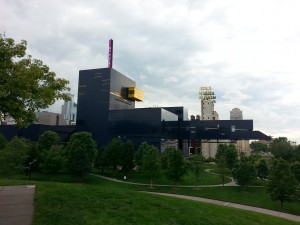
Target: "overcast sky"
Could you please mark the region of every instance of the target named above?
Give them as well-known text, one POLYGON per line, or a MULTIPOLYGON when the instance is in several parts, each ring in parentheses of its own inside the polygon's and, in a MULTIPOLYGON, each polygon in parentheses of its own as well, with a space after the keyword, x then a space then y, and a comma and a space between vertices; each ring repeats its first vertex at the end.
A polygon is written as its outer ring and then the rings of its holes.
MULTIPOLYGON (((135 80, 137 85, 145 94, 145 101, 137 104, 137 107, 168 106, 183 106, 187 108, 190 116, 200 114, 200 102, 198 95, 200 86, 211 86, 218 97, 215 108, 221 119, 227 120, 231 109, 237 107, 243 111, 244 119, 254 119, 254 128, 274 137, 285 136, 294 141, 300 142, 300 90, 299 86, 300 64, 300 0, 153 0, 149 1, 135 0, 92 0, 88 1, 28 0, 0 0, 0 32, 19 41, 24 38, 28 43, 28 53, 47 64, 57 75, 70 81, 71 92, 77 97, 78 74, 79 70, 107 67, 108 41, 111 37, 114 41, 114 55, 113 68, 135 80)), ((59 111, 60 102, 51 108, 59 111)))

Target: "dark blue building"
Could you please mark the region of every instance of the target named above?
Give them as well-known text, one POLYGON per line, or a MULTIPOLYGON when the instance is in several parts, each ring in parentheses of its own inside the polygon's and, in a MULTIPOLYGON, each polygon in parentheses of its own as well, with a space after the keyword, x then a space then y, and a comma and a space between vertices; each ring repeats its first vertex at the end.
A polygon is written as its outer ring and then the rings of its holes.
POLYGON ((76 126, 50 126, 34 124, 25 129, 19 129, 13 126, 0 126, 0 131, 7 139, 11 139, 14 135, 23 136, 36 142, 40 134, 47 130, 52 130, 56 132, 61 136, 62 140, 67 141, 70 135, 75 132, 84 131, 91 132, 99 147, 104 146, 113 138, 117 137, 126 140, 130 140, 136 145, 146 141, 162 150, 169 146, 175 146, 182 150, 187 155, 195 142, 213 140, 220 142, 223 140, 248 140, 252 139, 267 140, 272 139, 259 131, 253 131, 253 120, 214 120, 210 121, 190 120, 188 118, 187 110, 183 107, 138 108, 135 108, 135 101, 143 99, 143 94, 140 90, 136 88, 136 83, 131 79, 111 68, 103 68, 101 69, 81 70, 79 74, 77 116, 76 126))

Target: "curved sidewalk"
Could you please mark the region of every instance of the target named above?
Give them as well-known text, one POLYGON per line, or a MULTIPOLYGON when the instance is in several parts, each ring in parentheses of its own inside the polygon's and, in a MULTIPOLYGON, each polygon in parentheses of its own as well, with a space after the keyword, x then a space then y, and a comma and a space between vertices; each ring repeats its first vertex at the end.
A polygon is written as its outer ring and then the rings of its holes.
POLYGON ((0 186, 0 225, 31 225, 32 223, 34 208, 33 204, 34 200, 35 186, 21 185, 23 186, 0 186))
POLYGON ((159 195, 172 197, 190 200, 208 203, 224 206, 229 207, 252 211, 277 217, 283 218, 289 220, 297 222, 300 222, 300 216, 295 215, 281 212, 262 208, 255 207, 244 205, 228 202, 221 201, 217 200, 209 199, 198 197, 182 195, 172 194, 166 193, 148 192, 144 192, 142 193, 147 193, 155 195, 159 195))
MULTIPOLYGON (((148 186, 151 184, 147 183, 142 183, 130 182, 125 180, 115 179, 117 178, 112 178, 104 176, 91 173, 90 174, 90 175, 102 178, 103 179, 104 179, 116 182, 128 184, 143 186, 148 186)), ((180 187, 186 187, 188 188, 195 187, 195 185, 177 185, 159 184, 153 184, 154 187, 175 187, 173 186, 180 187)), ((223 185, 221 184, 218 184, 214 185, 199 185, 196 187, 222 187, 223 185)), ((237 186, 237 184, 233 181, 230 182, 225 184, 224 185, 225 186, 237 186)))

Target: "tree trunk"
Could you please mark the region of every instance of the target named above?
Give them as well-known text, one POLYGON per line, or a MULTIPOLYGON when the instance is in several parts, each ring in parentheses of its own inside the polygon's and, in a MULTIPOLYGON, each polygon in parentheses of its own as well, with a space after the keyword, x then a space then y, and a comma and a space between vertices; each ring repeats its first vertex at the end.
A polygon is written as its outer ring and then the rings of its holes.
POLYGON ((281 199, 280 204, 281 202, 281 211, 283 208, 283 203, 284 203, 281 199))
POLYGON ((153 181, 154 180, 150 179, 150 187, 153 188, 153 181))

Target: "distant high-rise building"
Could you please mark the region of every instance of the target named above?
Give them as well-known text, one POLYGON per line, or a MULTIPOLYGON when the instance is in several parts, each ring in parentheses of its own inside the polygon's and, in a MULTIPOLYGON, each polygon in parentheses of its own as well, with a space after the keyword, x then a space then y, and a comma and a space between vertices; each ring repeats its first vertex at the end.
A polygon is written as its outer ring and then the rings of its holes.
POLYGON ((69 93, 70 94, 68 94, 71 99, 70 101, 65 101, 63 105, 62 106, 61 113, 66 121, 67 126, 68 125, 72 125, 76 124, 77 106, 77 105, 78 104, 74 103, 74 95, 73 95, 69 93))
POLYGON ((46 125, 66 125, 62 114, 55 113, 46 111, 42 111, 41 113, 40 111, 36 113, 37 117, 37 119, 36 123, 46 125))
MULTIPOLYGON (((219 120, 219 118, 218 114, 214 109, 214 104, 216 101, 216 97, 210 86, 208 87, 202 87, 200 88, 199 97, 201 101, 201 120, 219 120)), ((206 158, 214 158, 216 154, 218 145, 216 140, 206 140, 206 142, 202 141, 201 145, 201 149, 202 155, 206 158)))
MULTIPOLYGON (((235 146, 236 144, 236 148, 239 154, 240 153, 244 153, 248 155, 250 154, 251 150, 250 144, 249 140, 237 140, 235 146)), ((230 120, 243 120, 243 115, 242 111, 238 108, 233 108, 230 112, 230 120)))
POLYGON ((200 89, 199 96, 200 100, 201 98, 201 120, 218 120, 219 118, 218 114, 214 109, 214 105, 216 97, 211 87, 201 87, 200 89))
POLYGON ((233 108, 230 112, 230 120, 243 120, 243 115, 242 111, 238 108, 233 108))

